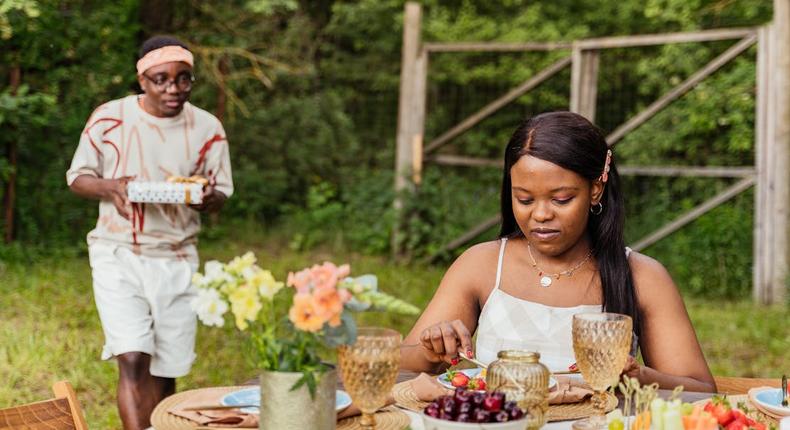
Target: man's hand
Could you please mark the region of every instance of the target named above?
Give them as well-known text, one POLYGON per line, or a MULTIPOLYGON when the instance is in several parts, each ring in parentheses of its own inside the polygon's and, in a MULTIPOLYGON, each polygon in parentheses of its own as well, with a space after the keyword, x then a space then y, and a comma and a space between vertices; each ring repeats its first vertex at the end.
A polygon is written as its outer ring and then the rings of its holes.
POLYGON ((190 205, 191 208, 203 212, 217 212, 222 208, 227 198, 223 193, 215 189, 214 185, 208 185, 203 189, 202 202, 203 203, 195 205, 190 205))
POLYGON ((75 194, 87 198, 109 201, 113 202, 119 215, 128 220, 131 213, 131 205, 128 200, 126 186, 128 182, 134 179, 134 176, 126 176, 114 179, 105 179, 86 174, 77 177, 71 185, 70 188, 75 194))
POLYGON ((129 181, 135 178, 132 176, 127 176, 119 178, 107 180, 106 186, 108 187, 107 194, 112 201, 119 215, 128 220, 129 220, 131 213, 131 203, 129 202, 126 188, 129 181))

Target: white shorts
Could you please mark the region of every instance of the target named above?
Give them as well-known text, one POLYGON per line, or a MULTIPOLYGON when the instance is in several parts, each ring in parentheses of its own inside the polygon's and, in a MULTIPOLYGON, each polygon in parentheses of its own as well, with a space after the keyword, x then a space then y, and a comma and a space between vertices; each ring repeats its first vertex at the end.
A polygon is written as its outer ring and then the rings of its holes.
POLYGON ((191 283, 192 274, 198 269, 196 262, 166 258, 154 258, 134 254, 131 250, 124 247, 100 243, 94 243, 89 246, 89 257, 92 270, 94 298, 101 321, 105 338, 102 359, 106 360, 127 352, 141 352, 151 355, 150 373, 154 376, 172 378, 183 376, 188 373, 195 358, 194 348, 196 331, 196 316, 190 306, 190 301, 197 294, 191 283))

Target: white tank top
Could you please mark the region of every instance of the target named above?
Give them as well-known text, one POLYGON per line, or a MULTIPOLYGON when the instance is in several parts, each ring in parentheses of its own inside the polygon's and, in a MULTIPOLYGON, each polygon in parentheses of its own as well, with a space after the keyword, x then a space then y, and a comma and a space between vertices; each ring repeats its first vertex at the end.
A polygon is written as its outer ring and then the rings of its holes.
POLYGON ((500 247, 495 285, 482 310, 478 321, 476 345, 476 358, 487 364, 495 360, 498 351, 512 349, 536 351, 542 355, 540 361, 552 371, 567 370, 569 366, 575 362, 571 336, 572 318, 574 314, 588 312, 601 312, 601 305, 582 305, 571 307, 555 307, 533 302, 515 297, 501 290, 500 286, 504 252, 508 238, 502 238, 500 247))

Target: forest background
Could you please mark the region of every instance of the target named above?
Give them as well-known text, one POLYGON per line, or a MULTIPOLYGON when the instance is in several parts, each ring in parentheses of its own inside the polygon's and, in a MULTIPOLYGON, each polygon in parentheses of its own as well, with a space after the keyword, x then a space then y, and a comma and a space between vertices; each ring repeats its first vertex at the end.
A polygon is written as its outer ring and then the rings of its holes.
MULTIPOLYGON (((402 244, 406 259, 390 260, 395 144, 404 2, 392 0, 237 0, 213 2, 194 0, 122 0, 114 2, 87 0, 0 0, 0 191, 2 197, 0 260, 0 374, 8 384, 0 399, 18 399, 23 376, 41 370, 45 375, 22 399, 42 393, 59 364, 46 358, 63 347, 60 340, 42 344, 32 336, 47 330, 76 330, 76 336, 101 336, 91 302, 85 236, 95 223, 98 204, 76 198, 65 186, 65 174, 88 116, 98 104, 136 92, 134 65, 139 44, 152 34, 169 33, 186 40, 195 53, 197 78, 191 101, 221 118, 230 141, 236 191, 219 217, 205 219, 203 258, 227 258, 248 248, 256 249, 284 273, 321 258, 344 259, 381 273, 384 288, 424 305, 454 254, 447 254, 430 266, 419 262, 474 225, 497 212, 501 171, 491 168, 427 167, 420 190, 407 201, 408 223, 402 244), (71 306, 77 323, 50 320, 41 327, 29 322, 29 316, 71 306)), ((422 39, 433 42, 484 41, 567 41, 591 37, 757 26, 771 21, 772 0, 424 0, 422 39)), ((722 350, 715 372, 769 376, 754 366, 778 364, 790 345, 790 334, 782 324, 788 310, 758 311, 750 305, 754 195, 750 189, 643 252, 665 263, 688 302, 704 346, 728 348, 727 328, 748 326, 742 337, 760 343, 756 351, 740 355, 722 350), (719 325, 721 308, 738 316, 719 325)), ((616 160, 621 164, 747 166, 754 164, 755 82, 755 47, 751 48, 616 145, 616 160)), ((726 41, 605 50, 601 55, 596 122, 609 132, 733 44, 726 41)), ((426 138, 434 137, 567 53, 499 53, 445 53, 432 55, 429 74, 426 138)), ((633 242, 732 183, 726 179, 626 177, 627 241, 633 242)), ((497 159, 519 120, 539 112, 569 108, 570 72, 565 70, 487 119, 441 151, 497 159)), ((74 379, 85 391, 98 360, 99 341, 93 343, 74 379)), ((187 386, 228 379, 221 371, 188 380, 187 386)), ((112 405, 92 413, 94 420, 113 426, 112 405)), ((96 386, 112 389, 112 371, 105 368, 96 386)), ((394 319, 392 324, 405 331, 413 321, 394 319)), ((491 240, 495 230, 482 233, 475 241, 491 240)))
MULTIPOLYGON (((392 221, 394 141, 396 131, 403 2, 388 0, 339 1, 253 0, 216 2, 126 0, 117 2, 4 0, 0 11, 0 184, 4 197, 1 229, 14 241, 0 247, 4 259, 69 248, 85 253, 84 236, 95 222, 96 205, 73 196, 64 186, 64 175, 87 117, 98 104, 136 91, 133 67, 140 42, 153 33, 170 33, 184 38, 195 49, 198 77, 191 101, 222 118, 231 144, 237 193, 213 225, 216 236, 240 223, 259 223, 285 237, 293 249, 310 249, 323 244, 369 254, 388 254, 392 221), (9 210, 9 180, 14 177, 14 199, 9 210)), ((622 35, 761 25, 771 20, 771 0, 671 0, 441 1, 424 1, 423 36, 424 41, 558 41, 609 35, 622 35)), ((619 164, 649 164, 747 166, 754 163, 755 48, 751 49, 618 144, 616 155, 619 164)), ((666 264, 682 288, 695 294, 720 297, 748 296, 751 285, 753 193, 747 192, 646 251, 666 264)), ((606 50, 601 57, 597 123, 608 132, 731 45, 731 41, 606 50)), ((431 57, 426 137, 435 136, 566 53, 450 53, 431 57)), ((428 168, 419 194, 408 202, 412 215, 403 246, 413 259, 428 255, 498 209, 499 169, 428 168)), ((630 177, 626 181, 628 204, 627 240, 632 242, 726 186, 729 180, 630 177)), ((497 159, 519 119, 542 111, 568 109, 570 78, 567 70, 460 137, 448 151, 497 159)), ((493 230, 478 239, 492 238, 493 230)))

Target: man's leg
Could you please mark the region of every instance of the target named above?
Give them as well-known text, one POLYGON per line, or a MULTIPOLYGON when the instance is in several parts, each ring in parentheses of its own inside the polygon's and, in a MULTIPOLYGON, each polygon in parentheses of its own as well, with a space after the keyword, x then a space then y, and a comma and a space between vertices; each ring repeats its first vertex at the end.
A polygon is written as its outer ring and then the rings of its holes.
POLYGON ((150 375, 150 365, 151 355, 139 352, 129 352, 117 356, 119 367, 118 406, 121 419, 126 430, 140 430, 147 429, 150 425, 150 416, 157 404, 166 397, 175 392, 175 379, 158 377, 150 375))

